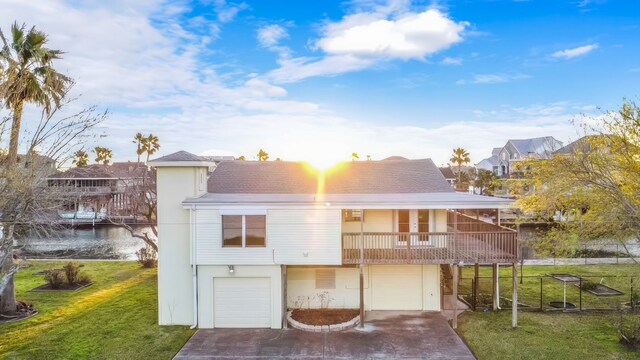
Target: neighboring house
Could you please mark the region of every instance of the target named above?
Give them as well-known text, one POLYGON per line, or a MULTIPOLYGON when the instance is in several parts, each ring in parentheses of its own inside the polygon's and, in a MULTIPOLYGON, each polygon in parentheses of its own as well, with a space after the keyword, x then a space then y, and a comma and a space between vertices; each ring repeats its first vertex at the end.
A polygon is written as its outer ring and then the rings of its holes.
POLYGON ((62 204, 60 214, 64 219, 103 219, 107 216, 127 216, 131 215, 132 196, 137 196, 143 181, 155 181, 155 170, 151 169, 142 162, 116 162, 110 165, 96 164, 71 168, 65 171, 56 173, 47 177, 47 186, 53 191, 58 191, 62 204))
POLYGON ((485 169, 493 172, 498 176, 502 178, 507 178, 511 175, 520 172, 516 165, 526 159, 534 158, 535 159, 546 159, 555 151, 563 147, 563 143, 550 136, 527 139, 511 139, 501 148, 493 148, 491 157, 484 159, 475 165, 479 169, 485 169))
POLYGON ((439 169, 442 174, 447 182, 453 187, 455 187, 455 183, 457 178, 453 171, 451 167, 439 167, 439 169))
POLYGON ((205 158, 182 151, 150 161, 150 165, 157 168, 158 192, 158 278, 159 324, 164 325, 180 324, 203 328, 283 328, 287 309, 308 307, 355 308, 366 310, 404 310, 441 311, 445 302, 455 298, 458 277, 454 276, 460 264, 492 264, 515 265, 519 257, 517 235, 514 231, 464 215, 452 209, 496 209, 510 207, 511 200, 455 192, 431 160, 409 160, 357 161, 341 163, 322 173, 305 163, 278 161, 223 161, 216 165, 205 158))
MULTIPOLYGON (((609 138, 604 137, 605 135, 588 135, 582 137, 555 151, 554 154, 561 155, 568 155, 573 154, 579 152, 588 152, 592 151, 592 143, 594 140, 603 139, 608 140, 609 138)), ((608 144, 611 142, 605 142, 608 144)))

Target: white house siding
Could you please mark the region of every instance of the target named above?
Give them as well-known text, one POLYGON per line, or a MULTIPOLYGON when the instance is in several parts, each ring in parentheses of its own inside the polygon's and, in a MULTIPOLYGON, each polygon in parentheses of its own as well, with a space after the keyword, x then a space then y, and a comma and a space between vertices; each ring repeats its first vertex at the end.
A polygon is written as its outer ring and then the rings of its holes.
POLYGON ((183 209, 181 202, 187 197, 193 197, 201 194, 200 187, 201 174, 207 168, 187 167, 159 167, 157 171, 158 213, 158 231, 159 235, 158 244, 158 289, 159 323, 163 325, 187 325, 193 323, 193 294, 190 245, 190 215, 188 210, 183 209))
MULTIPOLYGON (((330 268, 316 267, 287 267, 287 304, 288 308, 320 308, 321 304, 318 295, 326 292, 331 300, 327 303, 329 308, 359 308, 359 268, 353 267, 334 267, 330 268), (320 289, 316 288, 316 270, 330 269, 335 271, 335 289, 320 289)), ((365 272, 365 284, 368 283, 368 274, 365 272)))
MULTIPOLYGON (((438 265, 372 265, 364 267, 364 282, 365 310, 381 309, 390 310, 407 310, 440 311, 440 274, 438 265)), ((331 267, 335 272, 335 289, 316 289, 316 270, 329 268, 317 267, 287 267, 287 308, 319 308, 321 304, 319 295, 326 292, 331 300, 328 304, 328 308, 359 308, 359 267, 331 267)))
POLYGON ((339 209, 305 209, 272 209, 267 211, 266 225, 267 231, 266 248, 222 248, 222 223, 221 210, 205 209, 195 209, 196 222, 194 229, 196 241, 197 263, 201 265, 261 265, 274 264, 297 265, 340 265, 342 260, 341 255, 341 213, 339 209))
MULTIPOLYGON (((269 291, 269 305, 270 315, 269 327, 276 329, 282 328, 282 274, 280 265, 262 266, 234 266, 234 272, 230 274, 228 266, 199 266, 198 268, 198 316, 199 328, 212 328, 216 327, 215 308, 216 300, 219 305, 228 306, 230 297, 225 294, 224 303, 220 303, 221 299, 215 298, 215 279, 224 279, 224 286, 228 288, 230 284, 234 284, 234 279, 239 279, 236 286, 241 287, 249 282, 248 286, 266 281, 270 284, 269 291)), ((242 314, 238 312, 237 321, 233 322, 227 320, 217 322, 220 327, 261 327, 263 322, 262 315, 265 309, 259 306, 257 308, 247 309, 246 317, 242 318, 242 314), (257 319, 252 319, 252 311, 255 312, 257 319)), ((251 301, 244 298, 243 292, 239 291, 237 301, 238 305, 247 304, 251 301)), ((265 295, 265 289, 261 287, 255 296, 259 297, 265 295)))

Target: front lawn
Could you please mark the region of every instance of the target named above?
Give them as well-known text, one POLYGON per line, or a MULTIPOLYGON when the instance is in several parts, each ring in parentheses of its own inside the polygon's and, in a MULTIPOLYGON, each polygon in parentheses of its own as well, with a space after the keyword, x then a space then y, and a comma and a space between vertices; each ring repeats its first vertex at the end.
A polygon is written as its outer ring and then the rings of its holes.
POLYGON ((61 358, 78 359, 86 358, 97 359, 170 359, 174 356, 195 331, 185 326, 157 326, 157 280, 156 270, 142 268, 134 262, 82 262, 83 268, 92 278, 95 284, 77 292, 29 292, 34 288, 45 283, 43 276, 34 274, 45 269, 61 267, 65 262, 44 262, 34 261, 29 268, 21 270, 16 276, 16 290, 18 299, 34 304, 39 311, 38 315, 24 321, 0 325, 0 358, 17 359, 57 359, 61 358))
POLYGON ((640 359, 640 353, 631 351, 619 343, 616 331, 613 325, 619 315, 614 313, 565 313, 519 312, 519 328, 511 329, 511 311, 499 312, 468 312, 460 317, 457 331, 467 343, 479 360, 501 359, 574 359, 578 360, 597 359, 640 359))
MULTIPOLYGON (((640 359, 640 353, 631 351, 619 343, 615 323, 622 314, 616 311, 564 313, 560 312, 518 311, 518 329, 511 328, 511 310, 504 310, 496 312, 466 312, 459 320, 458 332, 480 360, 491 359, 640 359)), ((548 301, 563 299, 563 283, 545 275, 553 273, 568 273, 613 286, 625 292, 623 296, 598 297, 583 291, 582 302, 584 308, 613 308, 630 300, 631 284, 637 290, 640 285, 640 265, 587 265, 583 266, 524 266, 523 284, 518 278, 519 300, 535 309, 540 307, 540 279, 542 275, 543 307, 548 310, 548 301)), ((511 268, 501 268, 500 275, 501 279, 500 284, 501 297, 511 299, 511 268)), ((485 267, 480 270, 480 293, 491 294, 491 269, 485 267)), ((465 267, 462 272, 463 278, 460 288, 462 294, 471 294, 470 281, 474 272, 473 267, 465 267)), ((575 286, 567 284, 567 300, 578 304, 580 300, 579 289, 575 286)), ((628 315, 640 318, 640 314, 628 315)))
MULTIPOLYGON (((577 306, 582 302, 583 309, 616 309, 624 306, 631 301, 632 286, 635 292, 640 292, 640 265, 634 264, 609 264, 603 265, 538 266, 523 266, 523 279, 518 278, 518 288, 519 302, 535 309, 540 309, 541 303, 544 310, 550 309, 549 301, 564 301, 564 283, 546 275, 563 273, 575 275, 593 283, 601 283, 612 287, 625 293, 619 296, 597 296, 585 291, 580 294, 577 284, 568 283, 566 287, 567 302, 571 302, 577 306)), ((510 307, 510 300, 512 296, 512 267, 500 267, 500 295, 503 300, 507 299, 505 306, 510 307)), ((490 297, 492 284, 491 267, 480 267, 479 293, 486 302, 490 297)), ((474 275, 474 266, 465 266, 462 270, 462 278, 458 293, 471 302, 471 281, 474 275)), ((518 266, 518 273, 520 276, 520 266, 518 266)))

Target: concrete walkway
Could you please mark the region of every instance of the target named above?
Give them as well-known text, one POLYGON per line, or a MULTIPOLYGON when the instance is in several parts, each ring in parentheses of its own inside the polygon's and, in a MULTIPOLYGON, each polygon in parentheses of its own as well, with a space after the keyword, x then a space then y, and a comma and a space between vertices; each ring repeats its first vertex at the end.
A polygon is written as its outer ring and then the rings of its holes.
POLYGON ((445 359, 468 360, 476 359, 471 352, 449 325, 446 320, 440 313, 420 312, 390 312, 375 311, 367 313, 367 321, 364 329, 352 329, 340 332, 322 333, 313 333, 292 329, 283 330, 263 329, 201 329, 185 345, 174 358, 179 360, 194 359, 332 359, 445 359))

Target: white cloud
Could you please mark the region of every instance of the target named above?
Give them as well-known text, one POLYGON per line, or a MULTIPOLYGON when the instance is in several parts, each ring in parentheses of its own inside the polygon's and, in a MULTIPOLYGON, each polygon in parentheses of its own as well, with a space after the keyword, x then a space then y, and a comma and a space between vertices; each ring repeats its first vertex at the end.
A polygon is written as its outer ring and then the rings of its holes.
POLYGON ((456 43, 462 41, 461 34, 467 24, 464 22, 456 23, 445 14, 435 9, 430 9, 420 13, 406 13, 391 19, 380 19, 371 14, 356 14, 345 17, 341 22, 328 24, 324 30, 324 36, 316 42, 316 46, 327 54, 336 55, 351 55, 366 58, 424 59, 428 55, 447 48, 456 43))
POLYGON ((472 77, 472 79, 464 80, 466 79, 458 80, 456 83, 460 85, 469 84, 488 84, 505 83, 517 80, 529 78, 530 76, 523 74, 518 73, 514 74, 477 74, 472 77))
MULTIPOLYGON (((371 10, 364 10, 345 16, 341 21, 325 23, 321 31, 322 37, 313 42, 314 49, 322 51, 324 56, 313 58, 306 57, 280 60, 280 67, 269 74, 270 78, 279 83, 293 82, 313 76, 324 76, 365 69, 383 61, 398 59, 403 60, 422 60, 463 40, 462 35, 469 23, 453 21, 448 15, 437 9, 433 8, 420 12, 408 11, 407 1, 395 1, 383 6, 377 5, 371 10)), ((360 7, 365 6, 360 2, 360 7)))
POLYGON ((555 58, 571 59, 576 57, 585 55, 598 48, 600 46, 596 43, 587 45, 574 48, 562 50, 554 52, 551 56, 555 58))
POLYGON ((257 35, 258 40, 262 46, 267 47, 277 46, 281 39, 289 37, 287 30, 283 26, 276 24, 265 26, 259 29, 257 35))
POLYGON ((249 8, 248 4, 244 3, 229 3, 225 0, 214 0, 214 8, 216 11, 218 20, 222 23, 227 23, 233 21, 239 12, 249 8))
POLYGON ((462 65, 463 61, 461 58, 459 58, 445 57, 441 62, 441 64, 446 65, 462 65))

